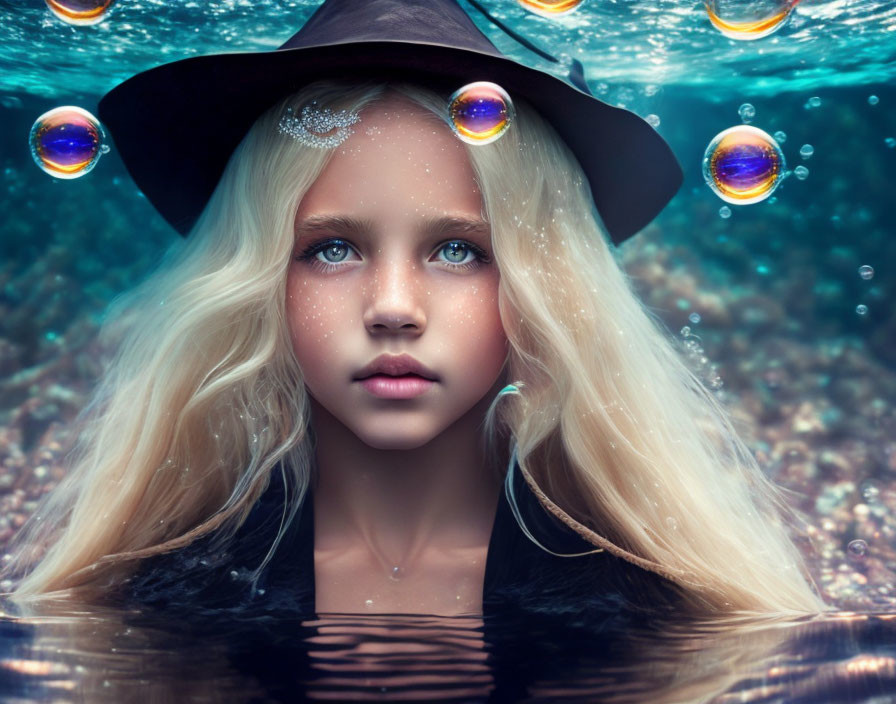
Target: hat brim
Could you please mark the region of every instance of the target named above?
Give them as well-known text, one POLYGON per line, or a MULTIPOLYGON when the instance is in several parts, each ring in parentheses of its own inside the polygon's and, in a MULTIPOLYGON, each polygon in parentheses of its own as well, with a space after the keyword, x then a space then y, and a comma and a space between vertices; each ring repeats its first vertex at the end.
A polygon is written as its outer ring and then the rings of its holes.
POLYGON ((684 175, 669 146, 644 119, 627 110, 611 106, 549 74, 510 59, 466 49, 421 42, 375 41, 336 44, 262 52, 235 52, 188 58, 143 71, 118 85, 102 98, 97 109, 137 187, 182 236, 189 232, 213 192, 232 153, 258 117, 281 98, 318 79, 329 77, 380 77, 423 81, 455 81, 458 87, 475 80, 498 83, 511 95, 527 99, 552 125, 578 159, 588 179, 595 205, 614 243, 619 244, 649 223, 677 193, 684 175))

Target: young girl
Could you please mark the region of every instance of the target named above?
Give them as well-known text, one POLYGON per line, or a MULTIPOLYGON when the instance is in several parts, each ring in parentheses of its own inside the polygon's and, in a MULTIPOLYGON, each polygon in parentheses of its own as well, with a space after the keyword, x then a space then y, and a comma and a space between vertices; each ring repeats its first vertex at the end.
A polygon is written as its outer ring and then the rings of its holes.
MULTIPOLYGON (((316 80, 278 96, 245 133, 184 241, 174 244, 156 273, 114 304, 103 334, 118 350, 84 417, 70 472, 18 535, 18 551, 5 573, 19 580, 13 596, 22 603, 49 597, 108 599, 121 595, 147 603, 187 602, 225 608, 252 602, 326 612, 479 614, 498 603, 663 606, 704 614, 816 612, 824 609, 781 519, 788 507, 735 432, 725 410, 686 366, 675 346, 639 300, 613 257, 604 216, 632 205, 602 199, 571 148, 528 100, 510 90, 516 114, 506 133, 487 145, 462 142, 447 123, 448 82, 360 78, 354 81, 316 80)), ((177 222, 174 192, 160 209, 177 222)), ((141 163, 121 149, 139 184, 141 163)), ((327 2, 302 30, 320 25, 327 2)), ((211 153, 197 136, 196 154, 211 153)))

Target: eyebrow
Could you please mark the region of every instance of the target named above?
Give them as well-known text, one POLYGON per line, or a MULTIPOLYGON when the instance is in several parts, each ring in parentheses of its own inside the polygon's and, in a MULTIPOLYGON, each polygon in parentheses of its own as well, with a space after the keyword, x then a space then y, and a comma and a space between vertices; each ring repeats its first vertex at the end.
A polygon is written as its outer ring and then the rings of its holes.
MULTIPOLYGON (((326 232, 336 232, 349 236, 356 236, 375 230, 374 221, 345 216, 327 215, 320 215, 307 218, 296 223, 295 233, 297 237, 313 235, 326 232)), ((486 221, 479 219, 454 216, 448 216, 437 218, 432 217, 424 219, 420 229, 422 235, 436 237, 448 234, 471 236, 482 236, 489 237, 491 231, 490 224, 486 221)))

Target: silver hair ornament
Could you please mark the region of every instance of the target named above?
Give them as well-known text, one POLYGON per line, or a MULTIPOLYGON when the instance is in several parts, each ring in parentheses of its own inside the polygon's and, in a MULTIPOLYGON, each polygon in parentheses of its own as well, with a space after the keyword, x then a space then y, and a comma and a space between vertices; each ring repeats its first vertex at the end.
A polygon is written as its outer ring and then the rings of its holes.
POLYGON ((308 146, 322 148, 334 148, 344 142, 353 131, 349 126, 360 121, 359 114, 342 109, 335 113, 328 108, 322 108, 315 107, 317 101, 312 101, 311 105, 307 105, 302 108, 301 117, 295 117, 292 107, 287 108, 286 113, 278 123, 278 130, 281 134, 285 134, 308 146), (328 135, 333 129, 337 130, 334 134, 328 135))

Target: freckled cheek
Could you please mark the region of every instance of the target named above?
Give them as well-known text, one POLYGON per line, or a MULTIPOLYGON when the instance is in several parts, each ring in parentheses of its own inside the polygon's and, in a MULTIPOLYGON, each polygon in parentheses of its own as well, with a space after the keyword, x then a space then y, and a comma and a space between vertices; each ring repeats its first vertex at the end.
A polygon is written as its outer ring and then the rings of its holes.
POLYGON ((335 353, 346 348, 346 334, 359 323, 357 312, 350 304, 350 296, 342 287, 332 291, 323 285, 308 283, 304 285, 300 283, 287 285, 286 315, 294 351, 300 363, 309 369, 319 364, 332 366, 338 358, 335 353))
POLYGON ((493 284, 455 292, 440 298, 440 318, 443 322, 445 354, 449 357, 463 362, 462 367, 467 366, 466 374, 489 376, 499 370, 505 358, 507 341, 499 312, 497 284, 493 284))

